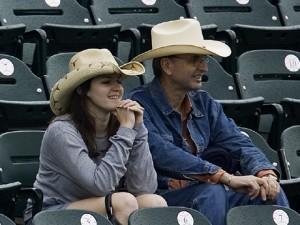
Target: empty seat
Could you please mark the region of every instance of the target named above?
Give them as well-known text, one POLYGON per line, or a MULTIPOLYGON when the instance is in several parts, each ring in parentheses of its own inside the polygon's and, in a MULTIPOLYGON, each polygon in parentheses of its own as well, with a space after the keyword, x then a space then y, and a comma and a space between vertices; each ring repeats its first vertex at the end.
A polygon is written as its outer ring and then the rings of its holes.
MULTIPOLYGON (((289 112, 293 111, 293 101, 289 101, 290 109, 288 109, 286 103, 285 110, 285 119, 283 122, 283 108, 278 104, 285 98, 299 99, 300 97, 298 89, 299 85, 300 67, 299 56, 300 56, 299 52, 287 50, 255 50, 244 53, 238 59, 238 67, 237 80, 240 87, 242 98, 246 98, 262 96, 265 100, 265 103, 274 106, 278 109, 278 119, 276 127, 273 131, 277 134, 272 137, 277 147, 280 146, 279 140, 280 140, 281 129, 287 125, 281 124, 285 121, 292 120, 292 122, 295 118, 291 118, 289 112)), ((295 122, 300 119, 296 118, 295 122)))
POLYGON ((246 206, 241 206, 235 207, 230 210, 227 215, 226 222, 227 225, 242 225, 240 224, 247 225, 269 225, 273 224, 282 225, 295 225, 299 224, 300 216, 297 212, 289 208, 282 207, 273 205, 250 205, 246 206))
POLYGON ((186 13, 184 7, 176 2, 176 0, 151 1, 143 0, 136 0, 124 1, 120 2, 120 0, 94 0, 91 5, 91 9, 94 19, 97 24, 117 23, 122 23, 122 29, 136 28, 142 24, 149 24, 153 25, 161 22, 170 20, 179 19, 179 17, 186 17, 186 13))
POLYGON ((6 216, 2 214, 0 214, 0 224, 5 225, 15 225, 15 222, 11 220, 11 219, 6 216))
POLYGON ((33 218, 32 225, 60 225, 67 224, 80 225, 89 224, 98 225, 96 224, 103 225, 112 225, 112 224, 107 218, 100 214, 86 210, 67 209, 65 210, 54 210, 44 211, 40 212, 33 218))
POLYGON ((300 177, 300 125, 296 125, 296 126, 289 127, 285 129, 282 133, 281 137, 282 149, 284 152, 288 162, 288 167, 290 176, 293 178, 300 177))
MULTIPOLYGON (((299 182, 300 182, 300 168, 299 164, 300 160, 300 125, 296 125, 285 129, 282 133, 281 138, 281 145, 282 151, 285 155, 287 163, 287 170, 288 174, 292 179, 285 182, 283 183, 289 182, 294 180, 294 183, 299 182)), ((293 200, 291 202, 291 207, 295 209, 299 212, 300 212, 300 192, 299 194, 300 187, 295 184, 294 185, 294 186, 286 185, 282 187, 286 187, 286 192, 290 194, 293 200)))
POLYGON ((190 208, 182 207, 174 207, 168 206, 170 207, 154 208, 146 208, 137 210, 130 215, 128 223, 130 225, 147 225, 151 224, 160 225, 167 225, 182 224, 205 225, 211 225, 207 218, 200 212, 196 210, 190 208))
POLYGON ((45 128, 48 122, 53 115, 50 109, 49 102, 47 100, 43 85, 42 80, 34 74, 31 71, 21 60, 9 55, 0 54, 0 127, 0 132, 25 128, 45 128))
POLYGON ((300 25, 300 2, 297 0, 280 0, 279 3, 279 10, 282 16, 283 21, 286 26, 296 25, 300 25))
POLYGON ((21 186, 17 191, 15 201, 16 207, 16 211, 14 212, 14 216, 23 216, 23 211, 26 206, 27 199, 31 199, 33 207, 33 215, 41 210, 42 204, 42 193, 40 190, 33 188, 33 183, 37 174, 39 166, 39 155, 41 143, 44 133, 44 131, 14 131, 12 132, 7 132, 0 135, 0 155, 1 181, 4 184, 8 184, 15 182, 19 182, 21 186))
MULTIPOLYGON (((90 16, 88 9, 80 5, 76 0, 54 1, 47 1, 33 0, 22 2, 16 0, 10 1, 0 1, 0 14, 2 19, 2 23, 6 25, 10 25, 22 23, 26 24, 26 31, 39 34, 37 38, 41 42, 38 47, 33 64, 33 68, 37 75, 41 76, 45 74, 45 67, 46 57, 53 54, 66 51, 77 51, 92 47, 99 48, 105 47, 111 50, 117 56, 118 43, 120 36, 121 24, 117 23, 112 24, 94 25, 93 20, 90 16), (39 28, 43 29, 42 32, 39 28)), ((129 34, 122 34, 123 40, 133 43, 132 39, 137 38, 134 33, 129 34)))
POLYGON ((217 1, 205 0, 190 0, 188 6, 190 16, 197 16, 203 25, 206 24, 215 23, 220 30, 230 29, 234 31, 236 36, 236 41, 231 43, 232 53, 231 67, 228 66, 231 73, 236 71, 235 61, 238 56, 244 52, 255 49, 300 49, 300 42, 298 37, 300 36, 300 26, 284 27, 283 26, 280 20, 280 16, 275 5, 271 4, 269 0, 253 0, 249 1, 237 0, 221 0, 217 1))
POLYGON ((277 151, 271 148, 268 144, 263 136, 262 136, 257 132, 248 128, 242 127, 240 127, 241 132, 242 132, 247 136, 250 138, 254 145, 258 147, 266 156, 275 168, 279 171, 281 175, 281 179, 284 180, 288 179, 287 164, 287 163, 284 156, 281 151, 277 151))
POLYGON ((192 17, 197 17, 201 21, 202 25, 214 23, 218 26, 220 30, 228 29, 232 26, 236 24, 242 24, 264 26, 281 26, 280 19, 276 7, 267 0, 252 0, 248 1, 240 0, 200 0, 190 0, 187 4, 189 15, 192 17))

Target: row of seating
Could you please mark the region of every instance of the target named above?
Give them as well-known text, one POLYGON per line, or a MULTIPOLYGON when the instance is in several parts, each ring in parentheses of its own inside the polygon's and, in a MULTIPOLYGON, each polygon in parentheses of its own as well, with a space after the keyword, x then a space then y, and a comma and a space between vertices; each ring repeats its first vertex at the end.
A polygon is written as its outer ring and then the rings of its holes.
MULTIPOLYGON (((228 212, 226 219, 226 225, 255 225, 284 224, 297 225, 299 222, 300 214, 291 209, 278 206, 266 205, 254 206, 241 206, 233 208, 228 212)), ((184 207, 165 207, 163 208, 151 208, 139 209, 131 214, 128 220, 128 225, 147 225, 151 224, 162 225, 172 225, 176 224, 185 225, 212 225, 203 214, 198 211, 184 207)), ((64 210, 44 211, 37 214, 34 218, 32 222, 33 225, 51 225, 74 224, 86 225, 90 224, 94 225, 98 224, 105 225, 113 225, 105 216, 90 211, 70 209, 71 210, 64 210)), ((0 223, 3 225, 15 225, 14 221, 2 214, 0 214, 0 223)))
MULTIPOLYGON (((288 50, 254 50, 242 54, 238 59, 238 72, 234 74, 230 74, 226 72, 215 58, 211 57, 208 66, 208 73, 203 76, 203 89, 207 91, 222 104, 225 112, 228 116, 234 119, 237 125, 250 128, 263 133, 269 134, 267 138, 270 145, 276 149, 280 148, 280 135, 283 129, 296 124, 300 124, 300 98, 298 90, 300 73, 300 53, 288 50), (268 114, 270 118, 264 122, 261 117, 268 114)), ((14 57, 9 55, 0 55, 0 132, 25 128, 45 128, 53 115, 49 106, 49 96, 52 88, 58 79, 68 72, 68 63, 74 52, 56 54, 50 57, 46 63, 46 75, 39 77, 32 73, 25 63, 14 57)), ((124 85, 127 92, 140 85, 150 82, 153 78, 151 61, 145 61, 146 73, 141 77, 132 77, 124 81, 124 85)), ((116 58, 119 63, 122 63, 120 59, 116 58)))
MULTIPOLYGON (((39 156, 41 141, 45 131, 22 130, 24 131, 19 131, 7 132, 0 135, 0 196, 1 200, 0 209, 0 213, 4 213, 12 218, 17 217, 22 217, 22 212, 28 199, 31 199, 33 203, 33 215, 40 211, 42 206, 42 200, 43 196, 41 191, 32 187, 39 167, 39 156)), ((281 174, 281 184, 287 195, 292 208, 300 212, 300 165, 299 153, 300 145, 299 137, 300 133, 300 124, 286 129, 283 133, 281 139, 282 145, 279 151, 272 149, 261 135, 250 129, 241 127, 241 132, 250 137, 253 143, 261 149, 281 174)))
POLYGON ((193 18, 197 17, 203 26, 204 36, 225 41, 230 45, 233 51, 233 55, 222 63, 228 72, 236 72, 235 59, 244 52, 252 49, 273 48, 281 48, 295 50, 300 50, 299 43, 300 30, 297 7, 298 3, 294 0, 282 0, 272 4, 267 0, 253 0, 249 1, 239 0, 214 1, 180 0, 168 0, 160 1, 134 0, 127 1, 111 0, 105 0, 81 1, 81 6, 76 0, 54 1, 44 1, 34 0, 24 3, 17 0, 6 1, 0 0, 0 11, 1 22, 0 31, 0 53, 6 53, 17 57, 30 64, 36 75, 41 76, 45 74, 45 63, 47 58, 56 53, 68 51, 72 52, 91 47, 105 47, 109 49, 117 56, 126 61, 139 53, 149 49, 151 45, 150 29, 153 25, 163 21, 177 19, 181 16, 193 18), (35 43, 34 47, 27 43, 35 43), (130 47, 130 51, 122 51, 130 47), (35 52, 32 60, 31 52, 35 52))

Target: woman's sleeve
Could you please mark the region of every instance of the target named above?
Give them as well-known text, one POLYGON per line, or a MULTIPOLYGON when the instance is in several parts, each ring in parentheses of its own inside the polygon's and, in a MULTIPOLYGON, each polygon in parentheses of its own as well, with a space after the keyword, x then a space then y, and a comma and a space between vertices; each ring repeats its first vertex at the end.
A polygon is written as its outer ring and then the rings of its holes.
POLYGON ((111 146, 101 161, 96 163, 89 157, 87 148, 81 136, 75 128, 63 126, 57 124, 48 129, 42 148, 48 145, 47 150, 49 155, 48 159, 58 172, 63 174, 85 189, 97 196, 103 195, 115 189, 119 182, 121 177, 123 177, 127 170, 126 167, 130 152, 137 132, 132 129, 120 127, 115 136, 110 137, 111 146))
POLYGON ((154 193, 157 188, 157 175, 153 165, 153 162, 148 143, 148 132, 143 123, 139 127, 135 128, 137 132, 137 135, 134 141, 133 147, 128 160, 127 168, 128 170, 126 174, 126 186, 128 191, 136 195, 141 194, 150 193, 154 193))

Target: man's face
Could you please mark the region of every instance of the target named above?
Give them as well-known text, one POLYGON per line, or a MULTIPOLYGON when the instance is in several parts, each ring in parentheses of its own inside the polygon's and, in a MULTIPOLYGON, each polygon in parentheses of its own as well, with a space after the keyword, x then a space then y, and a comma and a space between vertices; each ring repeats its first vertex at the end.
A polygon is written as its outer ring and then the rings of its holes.
POLYGON ((208 61, 208 57, 204 55, 182 54, 180 55, 175 55, 167 57, 166 60, 168 60, 168 68, 164 71, 167 72, 168 77, 171 81, 176 87, 185 91, 196 90, 200 88, 202 83, 202 76, 209 70, 207 65, 208 61))

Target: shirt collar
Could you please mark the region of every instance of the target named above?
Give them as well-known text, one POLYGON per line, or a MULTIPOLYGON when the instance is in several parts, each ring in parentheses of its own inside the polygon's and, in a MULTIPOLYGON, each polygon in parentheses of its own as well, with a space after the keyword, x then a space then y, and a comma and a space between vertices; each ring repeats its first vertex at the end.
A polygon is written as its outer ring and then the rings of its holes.
MULTIPOLYGON (((151 83, 149 85, 149 89, 150 93, 153 98, 154 102, 157 106, 165 115, 169 115, 170 114, 174 111, 170 104, 169 103, 164 93, 159 80, 156 76, 151 83)), ((196 95, 197 91, 190 91, 185 99, 185 103, 182 104, 186 104, 190 106, 190 108, 185 108, 185 110, 187 110, 197 117, 203 116, 203 114, 197 105, 194 102, 192 97, 196 95)))

